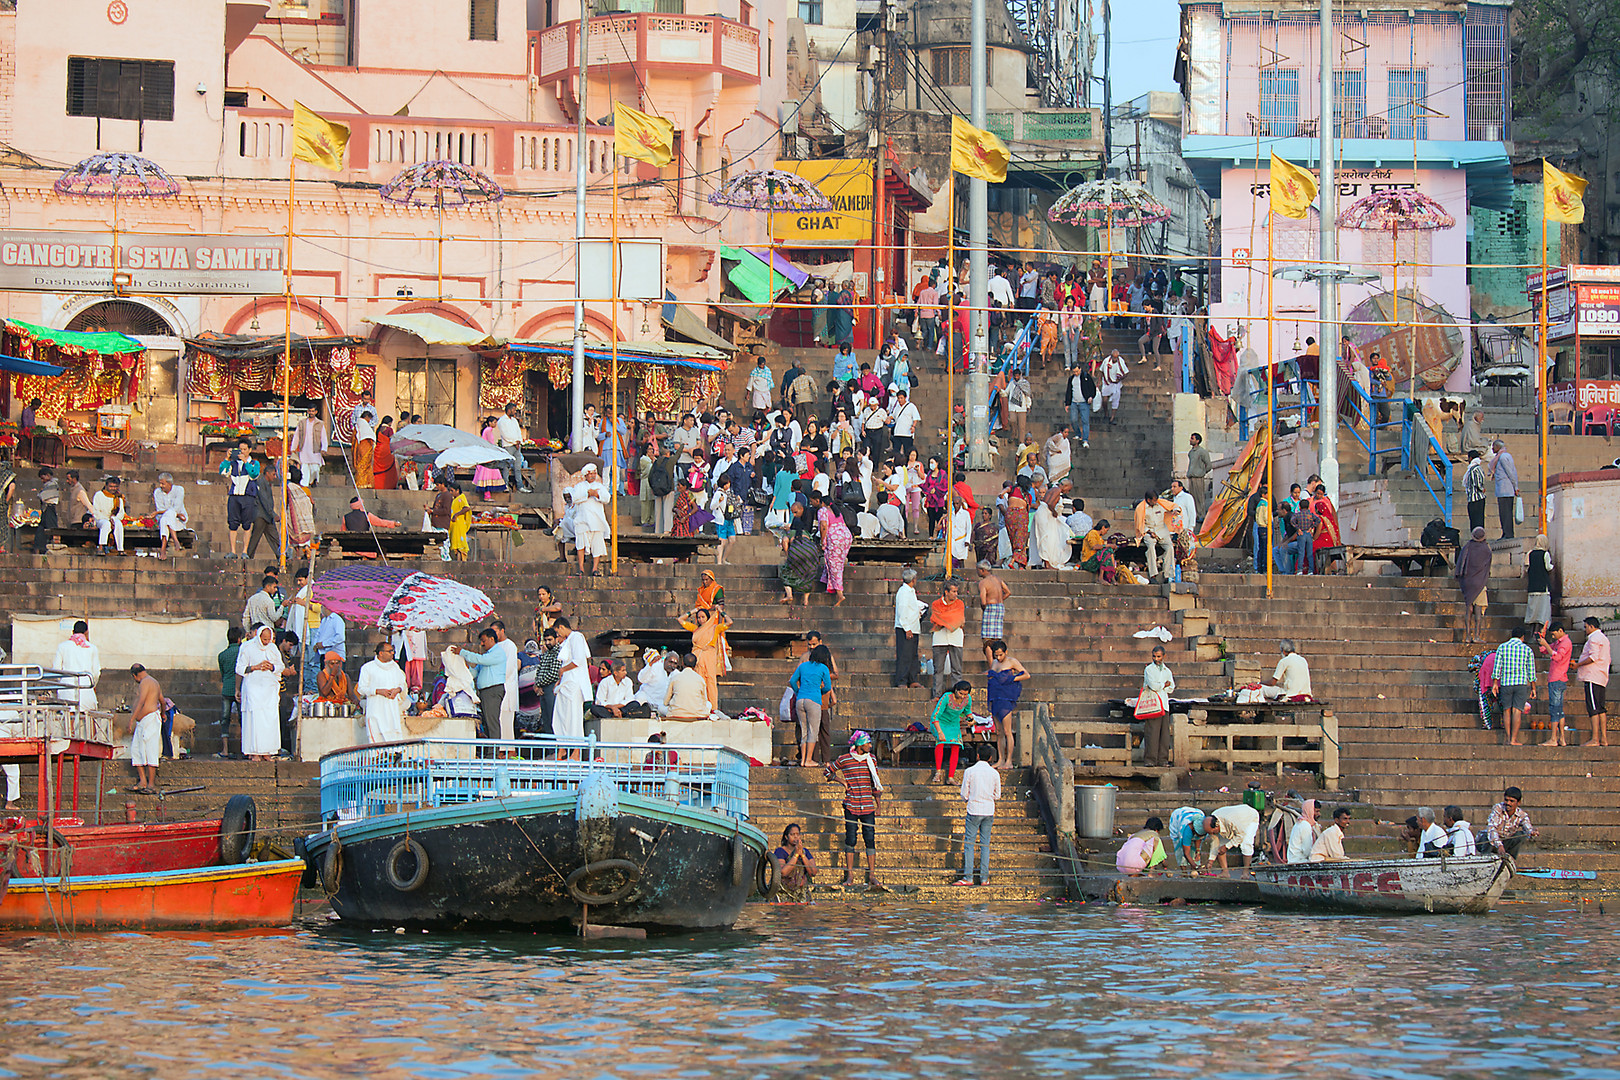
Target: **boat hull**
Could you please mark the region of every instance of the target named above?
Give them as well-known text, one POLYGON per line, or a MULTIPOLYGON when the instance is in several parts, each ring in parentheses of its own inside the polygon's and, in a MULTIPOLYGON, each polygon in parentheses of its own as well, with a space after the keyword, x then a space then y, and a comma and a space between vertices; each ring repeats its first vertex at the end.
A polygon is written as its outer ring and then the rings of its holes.
MULTIPOLYGON (((214 866, 222 863, 219 819, 177 822, 116 823, 101 825, 74 824, 58 817, 55 827, 58 838, 71 851, 68 869, 73 877, 131 874, 214 866)), ((24 829, 14 834, 18 843, 17 870, 53 876, 61 871, 59 848, 48 850, 43 830, 24 829)), ((9 843, 12 834, 0 833, 0 844, 9 843)))
POLYGON ((767 838, 754 827, 725 815, 622 793, 617 795, 617 811, 586 826, 577 818, 575 793, 559 792, 377 816, 306 838, 303 851, 340 918, 362 924, 454 927, 570 927, 583 921, 666 931, 729 927, 735 922, 760 873, 767 838), (620 861, 633 867, 633 888, 623 889, 632 872, 586 869, 620 861), (408 843, 419 845, 428 868, 417 883, 417 853, 408 843), (582 893, 598 901, 581 902, 582 893))
POLYGON ((1456 858, 1404 859, 1303 863, 1257 867, 1253 872, 1261 897, 1268 905, 1368 913, 1458 913, 1481 914, 1489 912, 1504 891, 1512 873, 1511 864, 1493 855, 1456 858))
POLYGON ((283 926, 291 922, 304 863, 295 859, 249 864, 112 875, 77 875, 67 878, 65 889, 60 878, 11 878, 0 898, 0 930, 114 931, 200 929, 219 930, 283 926))

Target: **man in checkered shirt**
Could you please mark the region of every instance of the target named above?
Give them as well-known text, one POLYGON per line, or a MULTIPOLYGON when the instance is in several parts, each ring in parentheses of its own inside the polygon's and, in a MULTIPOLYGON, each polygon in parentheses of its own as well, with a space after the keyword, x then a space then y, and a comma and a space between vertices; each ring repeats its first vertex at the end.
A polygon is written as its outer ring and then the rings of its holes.
POLYGON ((1520 725, 1533 695, 1535 676, 1534 656, 1526 640, 1530 632, 1522 625, 1516 628, 1513 635, 1496 649, 1493 671, 1493 691, 1498 693, 1501 708, 1505 717, 1509 745, 1520 746, 1520 725))

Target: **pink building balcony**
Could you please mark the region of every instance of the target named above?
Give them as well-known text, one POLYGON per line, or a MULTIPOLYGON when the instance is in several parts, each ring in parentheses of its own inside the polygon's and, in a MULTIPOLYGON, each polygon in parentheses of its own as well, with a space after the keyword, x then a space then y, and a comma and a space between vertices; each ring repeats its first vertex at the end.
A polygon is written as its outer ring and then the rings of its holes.
MULTIPOLYGON (((346 155, 347 179, 383 182, 412 164, 446 159, 475 167, 497 177, 527 183, 554 182, 563 187, 574 183, 576 132, 574 125, 327 113, 327 119, 348 125, 351 133, 346 155)), ((227 110, 226 125, 228 142, 225 175, 236 178, 286 178, 292 142, 292 113, 284 110, 240 108, 227 110)), ((588 127, 585 150, 589 175, 608 174, 612 167, 613 129, 593 126, 588 127)))
MULTIPOLYGON (((760 78, 759 31, 755 28, 720 16, 647 13, 623 13, 590 18, 588 35, 589 65, 593 72, 602 69, 636 68, 644 83, 653 74, 718 72, 724 77, 757 84, 760 78)), ((557 24, 530 35, 534 53, 531 69, 541 83, 553 83, 575 77, 578 68, 579 20, 557 24)))

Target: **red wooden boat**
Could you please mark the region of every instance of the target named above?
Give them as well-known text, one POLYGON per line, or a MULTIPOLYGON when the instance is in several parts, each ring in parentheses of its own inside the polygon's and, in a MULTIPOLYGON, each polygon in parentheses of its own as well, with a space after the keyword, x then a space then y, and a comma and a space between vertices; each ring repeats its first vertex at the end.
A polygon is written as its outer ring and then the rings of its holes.
POLYGON ((38 814, 0 818, 0 929, 112 930, 189 928, 216 929, 286 925, 291 920, 304 862, 296 859, 247 864, 255 839, 256 811, 251 797, 237 795, 228 802, 222 817, 202 820, 100 823, 99 798, 93 823, 80 816, 79 801, 82 760, 105 761, 112 757, 110 718, 51 700, 64 677, 37 667, 0 667, 0 762, 36 761, 38 814))
POLYGON ((222 930, 286 925, 292 922, 296 896, 306 864, 300 858, 248 864, 106 875, 73 875, 66 878, 14 878, 0 886, 0 930, 113 931, 181 929, 222 930))

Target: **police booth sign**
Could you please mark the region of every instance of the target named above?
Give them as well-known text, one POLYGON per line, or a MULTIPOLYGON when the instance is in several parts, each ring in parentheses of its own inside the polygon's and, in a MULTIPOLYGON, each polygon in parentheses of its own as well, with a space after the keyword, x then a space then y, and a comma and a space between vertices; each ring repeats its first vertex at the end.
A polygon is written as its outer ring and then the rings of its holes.
POLYGON ((282 293, 285 242, 282 238, 203 235, 119 234, 116 272, 111 233, 0 231, 0 290, 47 292, 112 292, 116 283, 127 294, 269 295, 282 293))
POLYGON ((797 174, 815 186, 832 204, 831 209, 819 211, 786 209, 775 211, 770 219, 775 244, 792 247, 847 247, 869 240, 871 235, 873 165, 870 160, 778 161, 775 168, 797 174))

